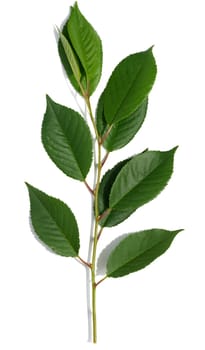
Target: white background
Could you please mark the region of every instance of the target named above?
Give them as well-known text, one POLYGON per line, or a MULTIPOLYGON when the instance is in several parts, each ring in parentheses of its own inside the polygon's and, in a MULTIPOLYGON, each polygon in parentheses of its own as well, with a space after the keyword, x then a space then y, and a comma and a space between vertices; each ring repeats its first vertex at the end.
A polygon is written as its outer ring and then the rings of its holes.
MULTIPOLYGON (((109 279, 98 288, 98 349, 112 349, 121 345, 130 349, 153 350, 191 349, 204 350, 205 342, 203 333, 205 317, 204 294, 205 245, 204 220, 204 145, 204 103, 205 59, 204 36, 205 31, 203 1, 175 0, 169 1, 155 0, 121 1, 79 0, 79 7, 101 36, 104 49, 104 63, 102 80, 92 100, 94 106, 112 70, 121 59, 132 53, 144 50, 154 44, 154 53, 158 66, 158 76, 151 95, 147 118, 136 139, 122 150, 112 153, 105 167, 112 167, 117 161, 147 148, 155 150, 167 150, 178 144, 174 174, 169 184, 160 196, 140 209, 124 223, 112 229, 105 229, 99 247, 99 251, 113 239, 124 233, 155 227, 170 229, 184 228, 167 253, 144 270, 120 279, 109 279)), ((0 197, 1 205, 0 262, 1 275, 0 300, 0 346, 2 350, 71 349, 90 349, 94 346, 88 342, 85 277, 85 269, 73 259, 62 258, 50 253, 35 240, 29 225, 29 202, 24 180, 49 194, 62 199, 70 206, 78 219, 81 238, 81 255, 86 259, 89 237, 90 213, 90 197, 81 183, 68 178, 53 165, 43 149, 40 139, 40 130, 45 107, 45 93, 49 94, 55 101, 76 108, 76 104, 63 74, 56 47, 53 25, 60 26, 73 2, 65 0, 19 1, 0 2, 1 48, 0 60, 1 108, 1 193, 0 197)))

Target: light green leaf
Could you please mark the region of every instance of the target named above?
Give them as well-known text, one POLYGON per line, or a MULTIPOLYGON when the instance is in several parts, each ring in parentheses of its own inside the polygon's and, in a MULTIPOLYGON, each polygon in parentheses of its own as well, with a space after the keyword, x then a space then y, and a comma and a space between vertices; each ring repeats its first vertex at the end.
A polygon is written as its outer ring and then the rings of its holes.
POLYGON ((123 210, 128 209, 136 209, 153 199, 163 190, 172 174, 173 168, 173 161, 176 148, 166 152, 154 151, 148 151, 132 158, 122 169, 116 179, 112 187, 110 195, 109 204, 110 208, 123 210))
MULTIPOLYGON (((61 62, 70 81, 74 88, 78 93, 82 95, 82 92, 78 81, 74 75, 73 70, 71 66, 68 57, 67 58, 68 54, 66 56, 65 50, 62 44, 62 40, 59 39, 58 44, 58 51, 61 61, 61 62)), ((70 46, 71 51, 72 50, 74 58, 79 69, 81 78, 80 81, 82 87, 85 92, 86 88, 86 74, 84 69, 73 47, 68 34, 67 27, 68 19, 63 27, 61 34, 64 36, 70 46)))
POLYGON ((92 140, 90 131, 84 119, 75 111, 66 107, 56 103, 47 95, 47 107, 42 126, 42 142, 49 156, 57 166, 60 169, 68 176, 81 181, 84 181, 90 168, 92 160, 92 140))
POLYGON ((132 115, 137 109, 149 94, 155 80, 157 70, 155 61, 152 53, 152 49, 148 49, 147 51, 134 54, 127 57, 119 63, 113 72, 104 91, 104 116, 108 125, 111 125, 132 115))
POLYGON ((80 68, 79 68, 77 59, 73 50, 69 42, 65 36, 59 30, 59 35, 63 48, 64 48, 65 54, 70 65, 74 76, 79 85, 80 84, 81 76, 80 68))
POLYGON ((146 98, 142 103, 137 109, 137 110, 128 117, 124 119, 119 122, 113 124, 112 127, 107 135, 106 134, 109 128, 109 126, 106 121, 104 116, 104 112, 103 93, 99 100, 96 116, 96 121, 98 132, 102 139, 104 139, 103 145, 105 149, 106 149, 110 152, 121 148, 128 144, 134 137, 141 127, 144 121, 147 111, 148 99, 146 98))
POLYGON ((108 259, 107 264, 107 277, 121 277, 137 271, 144 268, 165 252, 169 247, 176 236, 181 230, 173 231, 169 231, 161 229, 153 229, 130 234, 119 243, 117 247, 112 251, 108 259))
POLYGON ((74 257, 78 256, 79 246, 79 235, 78 228, 75 217, 70 209, 66 204, 59 200, 55 198, 51 197, 32 186, 28 184, 26 184, 28 188, 30 200, 31 210, 31 216, 32 224, 37 235, 42 242, 53 251, 59 255, 70 257, 74 257))
POLYGON ((67 29, 71 44, 75 51, 81 63, 86 74, 87 84, 87 91, 88 95, 92 95, 97 86, 101 76, 102 68, 102 46, 101 41, 98 35, 94 29, 91 25, 85 18, 80 11, 76 2, 75 5, 71 8, 71 12, 70 17, 67 23, 67 29))

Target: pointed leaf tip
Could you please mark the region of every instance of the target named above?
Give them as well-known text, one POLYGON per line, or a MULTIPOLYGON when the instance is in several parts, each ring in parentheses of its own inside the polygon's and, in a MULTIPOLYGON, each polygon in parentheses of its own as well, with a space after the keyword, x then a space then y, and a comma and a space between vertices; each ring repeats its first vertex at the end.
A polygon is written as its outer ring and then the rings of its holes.
POLYGON ((128 56, 118 64, 112 73, 110 78, 104 91, 104 116, 107 124, 113 124, 129 117, 142 103, 148 95, 151 90, 155 80, 157 71, 156 63, 153 54, 149 50, 137 53, 128 56))
POLYGON ((63 202, 55 198, 50 196, 27 183, 29 194, 31 210, 31 218, 33 227, 37 235, 42 242, 53 251, 59 255, 64 256, 70 257, 74 257, 78 255, 80 245, 79 242, 79 235, 78 226, 74 215, 68 206, 63 202))
POLYGON ((173 163, 175 148, 171 150, 163 152, 157 151, 149 151, 140 154, 132 158, 121 171, 117 177, 112 187, 110 195, 109 204, 112 209, 128 210, 129 209, 135 210, 144 204, 155 198, 166 186, 173 172, 173 163))
POLYGON ((52 101, 51 97, 47 94, 46 95, 46 100, 49 104, 50 101, 52 101))
POLYGON ((76 0, 73 7, 79 9, 77 1, 76 0))
POLYGON ((108 259, 107 264, 107 275, 110 277, 121 277, 145 268, 147 266, 160 256, 165 253, 172 243, 172 242, 176 236, 181 230, 172 231, 168 231, 163 229, 152 229, 149 230, 132 233, 127 236, 123 239, 120 242, 114 249, 111 253, 108 259))
POLYGON ((83 88, 90 97, 95 90, 99 82, 101 76, 102 68, 102 44, 100 39, 97 33, 93 27, 84 16, 81 12, 76 1, 73 7, 69 18, 66 24, 67 33, 68 33, 69 40, 76 55, 81 65, 82 70, 84 79, 84 84, 83 88))
POLYGON ((42 142, 46 151, 57 167, 63 171, 66 175, 78 180, 84 181, 90 168, 92 161, 92 139, 89 127, 80 114, 73 110, 54 102, 47 94, 47 106, 42 125, 42 142))

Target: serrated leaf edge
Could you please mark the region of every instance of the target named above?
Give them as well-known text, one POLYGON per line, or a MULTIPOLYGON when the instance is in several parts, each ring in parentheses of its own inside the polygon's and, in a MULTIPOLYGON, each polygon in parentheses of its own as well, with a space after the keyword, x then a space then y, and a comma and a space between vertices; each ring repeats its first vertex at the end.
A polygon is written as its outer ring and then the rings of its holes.
MULTIPOLYGON (((70 209, 66 203, 59 199, 48 195, 44 192, 36 188, 29 184, 30 183, 25 182, 29 192, 30 194, 30 189, 32 192, 41 204, 48 214, 48 215, 55 223, 57 227, 62 234, 62 235, 69 244, 76 255, 75 255, 72 257, 78 256, 79 251, 80 247, 79 232, 77 221, 74 214, 71 209, 70 209), (68 240, 64 233, 50 213, 40 200, 36 194, 35 191, 36 190, 40 192, 45 196, 50 198, 63 205, 70 211, 73 216, 75 220, 78 232, 78 251, 77 253, 72 245, 68 240), (34 192, 33 190, 34 188, 34 192)), ((56 251, 55 247, 49 246, 45 243, 42 240, 35 228, 35 224, 33 223, 32 216, 32 206, 30 202, 30 208, 31 218, 32 224, 36 233, 39 238, 44 244, 50 248, 56 253, 59 255, 60 254, 56 251)))
MULTIPOLYGON (((170 232, 174 235, 173 238, 170 237, 155 244, 151 247, 149 249, 145 250, 140 254, 134 258, 132 258, 129 260, 124 264, 118 267, 118 269, 111 272, 112 273, 116 271, 134 260, 139 257, 153 249, 156 246, 161 243, 171 239, 170 245, 171 244, 173 240, 179 232, 181 232, 185 229, 181 229, 173 231, 163 230, 165 229, 153 228, 155 229, 145 230, 147 231, 162 230, 166 231, 170 233, 170 232)), ((142 231, 136 232, 127 234, 127 237, 126 237, 119 242, 119 243, 113 250, 108 258, 107 264, 106 265, 106 269, 109 260, 117 249, 119 248, 121 244, 125 244, 124 243, 130 236, 140 234, 140 233, 146 231, 144 230, 142 231)), ((107 277, 113 277, 109 274, 106 274, 107 277)), ((158 257, 153 260, 155 260, 163 254, 164 252, 163 253, 158 256, 158 257)), ((147 266, 153 262, 150 262, 146 267, 147 266)), ((133 273, 131 272, 126 275, 133 273)), ((165 252, 167 250, 166 248, 165 252)))

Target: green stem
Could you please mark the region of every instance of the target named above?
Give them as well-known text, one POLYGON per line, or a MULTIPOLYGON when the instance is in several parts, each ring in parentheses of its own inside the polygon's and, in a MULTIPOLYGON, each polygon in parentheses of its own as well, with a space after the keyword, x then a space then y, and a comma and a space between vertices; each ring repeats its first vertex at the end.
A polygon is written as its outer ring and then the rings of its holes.
POLYGON ((98 145, 101 145, 101 139, 98 133, 97 127, 95 121, 92 111, 92 110, 89 97, 86 95, 84 95, 84 97, 89 113, 93 127, 95 132, 96 138, 98 142, 98 145))
POLYGON ((98 160, 97 177, 95 191, 95 218, 94 235, 93 239, 94 239, 93 243, 92 262, 91 274, 92 276, 92 308, 93 338, 93 343, 97 343, 97 327, 96 306, 96 257, 98 238, 98 218, 99 214, 98 205, 98 196, 99 188, 101 173, 101 146, 99 142, 98 143, 98 160))
POLYGON ((96 283, 96 287, 105 280, 108 276, 106 274, 103 278, 96 283))
POLYGON ((84 95, 85 101, 88 109, 95 133, 97 141, 97 176, 95 188, 94 193, 94 218, 95 220, 93 238, 92 257, 91 268, 91 272, 92 294, 92 319, 93 339, 93 343, 97 343, 97 324, 96 303, 96 285, 97 287, 96 280, 96 257, 98 238, 98 219, 99 215, 98 202, 98 195, 101 176, 102 161, 101 158, 101 140, 99 136, 94 117, 92 111, 90 101, 88 96, 84 95))

